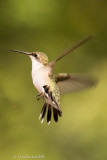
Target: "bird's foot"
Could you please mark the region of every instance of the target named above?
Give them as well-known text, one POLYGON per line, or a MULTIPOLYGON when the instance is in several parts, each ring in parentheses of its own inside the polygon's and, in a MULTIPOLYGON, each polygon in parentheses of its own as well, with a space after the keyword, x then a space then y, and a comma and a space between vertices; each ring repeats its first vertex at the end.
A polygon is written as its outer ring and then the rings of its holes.
POLYGON ((43 94, 41 93, 39 94, 38 94, 35 96, 37 100, 41 100, 39 99, 43 98, 43 94))

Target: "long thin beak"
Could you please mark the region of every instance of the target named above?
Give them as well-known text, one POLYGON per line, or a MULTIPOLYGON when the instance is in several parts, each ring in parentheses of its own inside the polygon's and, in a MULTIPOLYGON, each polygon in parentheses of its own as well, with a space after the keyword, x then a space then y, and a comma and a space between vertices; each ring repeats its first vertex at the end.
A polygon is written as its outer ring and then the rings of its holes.
POLYGON ((11 50, 9 51, 16 52, 28 55, 32 55, 32 53, 30 53, 22 51, 15 50, 11 50))

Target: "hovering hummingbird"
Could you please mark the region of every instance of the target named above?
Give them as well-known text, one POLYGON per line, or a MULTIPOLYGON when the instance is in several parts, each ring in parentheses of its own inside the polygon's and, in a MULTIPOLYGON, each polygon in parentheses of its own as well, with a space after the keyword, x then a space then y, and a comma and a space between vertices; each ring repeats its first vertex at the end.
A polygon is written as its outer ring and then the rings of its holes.
POLYGON ((53 70, 55 63, 65 56, 69 54, 69 53, 77 48, 86 42, 92 37, 90 35, 89 37, 81 41, 72 47, 67 50, 60 56, 55 60, 54 61, 48 62, 48 58, 46 54, 45 53, 36 51, 31 53, 22 51, 15 50, 11 50, 11 51, 25 54, 29 56, 32 62, 32 77, 33 83, 36 89, 38 90, 39 94, 37 94, 36 98, 38 100, 42 98, 45 100, 41 113, 39 117, 39 121, 40 119, 42 124, 43 123, 46 112, 47 112, 47 121, 49 125, 51 121, 52 109, 53 111, 54 122, 58 122, 58 116, 61 117, 62 115, 62 113, 60 105, 60 94, 73 92, 76 91, 82 90, 93 86, 96 84, 96 80, 91 77, 83 75, 78 74, 74 74, 60 73, 56 75, 53 74, 53 70))

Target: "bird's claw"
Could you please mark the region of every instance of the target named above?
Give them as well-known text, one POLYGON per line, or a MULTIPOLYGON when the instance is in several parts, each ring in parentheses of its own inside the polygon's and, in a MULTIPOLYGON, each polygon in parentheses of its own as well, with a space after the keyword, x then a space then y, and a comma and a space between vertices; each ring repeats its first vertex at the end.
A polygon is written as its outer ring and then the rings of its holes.
POLYGON ((38 94, 35 96, 37 100, 40 100, 43 96, 41 92, 40 94, 38 94))

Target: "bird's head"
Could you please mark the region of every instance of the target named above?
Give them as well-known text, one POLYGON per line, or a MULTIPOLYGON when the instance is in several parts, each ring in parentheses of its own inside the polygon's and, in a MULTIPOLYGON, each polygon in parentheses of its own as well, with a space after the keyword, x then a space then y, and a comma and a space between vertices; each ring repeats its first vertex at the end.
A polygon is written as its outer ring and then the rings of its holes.
POLYGON ((33 53, 29 53, 31 54, 29 55, 31 59, 32 60, 36 61, 43 64, 43 65, 47 65, 48 63, 48 58, 46 54, 42 52, 31 52, 33 53))
POLYGON ((35 52, 30 52, 32 53, 21 51, 15 50, 11 50, 11 51, 20 53, 25 54, 29 56, 31 58, 32 62, 36 62, 35 63, 37 62, 38 64, 47 65, 48 63, 48 58, 46 54, 42 52, 37 52, 39 51, 35 52))

